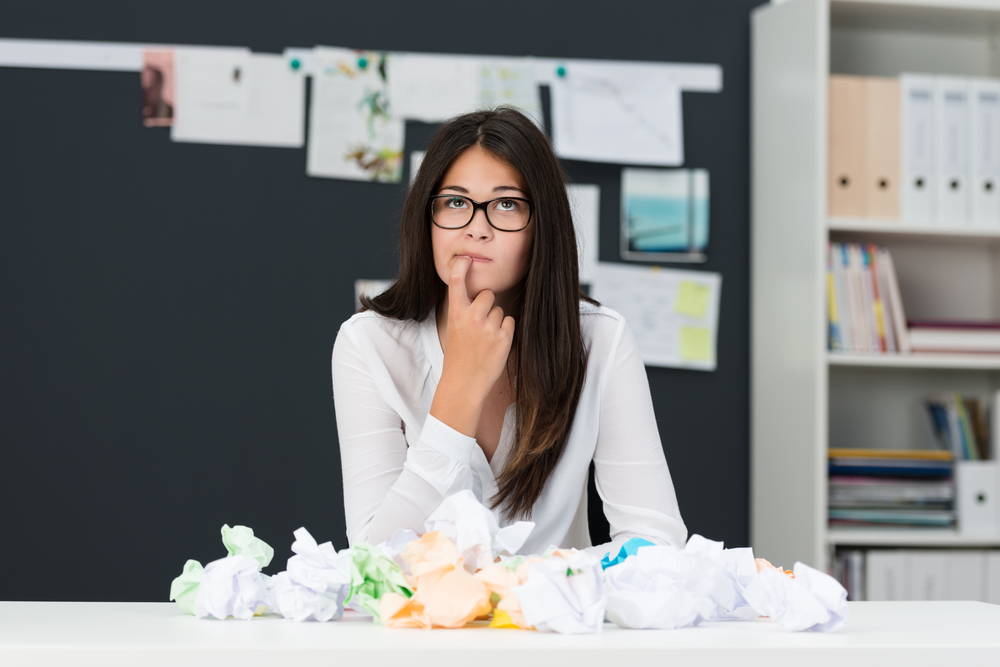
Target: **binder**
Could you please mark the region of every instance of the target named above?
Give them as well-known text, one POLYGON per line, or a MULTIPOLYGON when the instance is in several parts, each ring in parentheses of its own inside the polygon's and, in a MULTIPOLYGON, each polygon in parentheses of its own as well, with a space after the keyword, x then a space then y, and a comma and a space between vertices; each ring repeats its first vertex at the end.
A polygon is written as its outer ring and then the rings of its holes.
POLYGON ((865 601, 906 601, 911 599, 910 592, 910 553, 901 550, 868 551, 866 558, 865 589, 865 601))
POLYGON ((956 505, 959 529, 962 534, 971 534, 996 535, 1000 526, 1000 461, 961 461, 956 464, 955 476, 956 480, 956 505))
POLYGON ((1000 227, 1000 80, 977 78, 972 81, 971 165, 972 211, 973 225, 977 227, 1000 227))
POLYGON ((900 214, 900 82, 896 78, 870 77, 865 79, 866 91, 866 142, 865 189, 866 216, 870 218, 898 219, 900 214))
POLYGON ((935 199, 935 128, 934 79, 930 76, 914 74, 902 74, 900 79, 901 103, 900 141, 901 153, 901 217, 907 224, 931 224, 935 217, 936 204, 935 199))
POLYGON ((937 213, 938 224, 945 226, 968 226, 971 222, 971 196, 969 166, 971 113, 970 82, 967 78, 939 76, 935 78, 936 157, 937 213))
POLYGON ((867 210, 865 199, 865 185, 866 177, 864 173, 866 157, 865 141, 866 135, 865 131, 867 110, 865 101, 867 88, 865 78, 857 76, 831 75, 829 82, 829 140, 828 203, 829 215, 839 217, 865 217, 867 210))

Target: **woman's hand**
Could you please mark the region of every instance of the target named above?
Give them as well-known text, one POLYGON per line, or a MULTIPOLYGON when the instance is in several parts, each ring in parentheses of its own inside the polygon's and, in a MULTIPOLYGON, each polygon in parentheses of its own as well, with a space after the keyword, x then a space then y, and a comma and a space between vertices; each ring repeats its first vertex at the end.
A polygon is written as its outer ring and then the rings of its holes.
POLYGON ((470 437, 475 437, 483 405, 493 386, 505 369, 513 338, 515 324, 512 317, 504 315, 502 309, 495 305, 495 295, 489 290, 482 291, 470 302, 466 286, 466 275, 472 263, 471 257, 456 257, 449 279, 447 333, 442 376, 434 397, 430 412, 434 417, 454 429, 470 437))

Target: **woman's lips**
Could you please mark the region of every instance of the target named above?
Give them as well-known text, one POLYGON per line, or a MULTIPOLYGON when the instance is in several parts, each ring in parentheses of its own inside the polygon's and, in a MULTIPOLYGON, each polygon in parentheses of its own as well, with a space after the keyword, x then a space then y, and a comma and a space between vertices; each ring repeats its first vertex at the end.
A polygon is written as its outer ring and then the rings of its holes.
POLYGON ((484 256, 479 255, 475 254, 458 254, 455 258, 466 257, 470 259, 475 263, 478 262, 483 263, 492 261, 491 259, 484 256))

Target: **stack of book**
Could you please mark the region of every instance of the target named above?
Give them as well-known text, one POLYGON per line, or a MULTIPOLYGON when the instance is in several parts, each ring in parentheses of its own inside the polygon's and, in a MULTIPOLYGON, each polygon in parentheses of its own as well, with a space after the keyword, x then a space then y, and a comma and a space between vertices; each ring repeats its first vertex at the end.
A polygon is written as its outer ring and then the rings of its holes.
POLYGON ((953 456, 951 451, 916 450, 830 449, 829 454, 829 484, 828 517, 830 526, 872 526, 951 527, 955 520, 954 505, 953 456))
POLYGON ((910 343, 914 351, 921 352, 995 353, 1000 353, 1000 322, 992 321, 909 321, 910 343))
POLYGON ((911 345, 894 265, 889 249, 871 244, 829 243, 827 249, 828 349, 837 352, 872 353, 911 352, 911 345))

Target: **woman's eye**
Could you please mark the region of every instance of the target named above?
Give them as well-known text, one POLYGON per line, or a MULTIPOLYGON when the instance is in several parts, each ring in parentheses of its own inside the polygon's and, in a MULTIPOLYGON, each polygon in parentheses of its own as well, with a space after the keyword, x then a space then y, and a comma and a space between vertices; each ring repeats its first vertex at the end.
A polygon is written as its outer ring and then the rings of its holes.
POLYGON ((505 212, 511 212, 517 210, 517 202, 513 200, 499 200, 496 206, 498 210, 505 212))
POLYGON ((451 208, 462 208, 466 206, 465 199, 457 198, 447 200, 447 205, 451 208))

